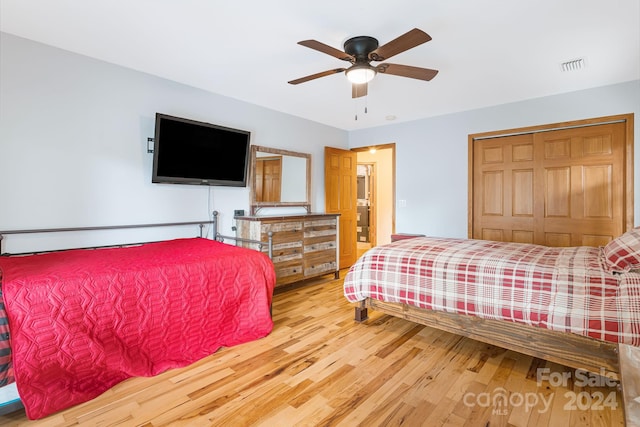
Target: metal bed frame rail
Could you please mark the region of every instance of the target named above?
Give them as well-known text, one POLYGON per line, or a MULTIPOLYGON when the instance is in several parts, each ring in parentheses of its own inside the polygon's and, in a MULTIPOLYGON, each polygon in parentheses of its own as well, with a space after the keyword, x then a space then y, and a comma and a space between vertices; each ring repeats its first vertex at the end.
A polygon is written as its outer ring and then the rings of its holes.
POLYGON ((213 214, 214 239, 222 242, 226 239, 231 239, 237 242, 246 243, 256 244, 259 248, 259 252, 263 250, 264 245, 267 245, 269 258, 273 260, 273 232, 271 231, 267 232, 268 241, 264 242, 257 240, 242 238, 235 236, 227 236, 223 235, 218 232, 218 211, 214 211, 213 214))
MULTIPOLYGON (((11 235, 51 233, 60 232, 91 231, 144 228, 157 227, 168 227, 194 225, 199 225, 199 237, 203 238, 203 230, 206 224, 211 224, 213 227, 213 233, 214 239, 222 242, 226 239, 230 239, 239 242, 256 244, 261 251, 264 246, 267 245, 269 258, 272 259, 273 251, 272 234, 270 231, 268 242, 240 238, 233 236, 224 236, 218 232, 218 212, 214 211, 211 220, 201 221, 177 222, 166 223, 146 224, 117 225, 105 226, 70 227, 58 228, 27 229, 7 230, 0 230, 0 255, 18 255, 42 253, 56 251, 54 250, 29 252, 12 254, 3 252, 3 243, 5 236, 11 235)), ((120 247, 136 245, 149 242, 140 242, 136 243, 131 243, 111 245, 85 247, 80 249, 96 249, 110 247, 120 247)))

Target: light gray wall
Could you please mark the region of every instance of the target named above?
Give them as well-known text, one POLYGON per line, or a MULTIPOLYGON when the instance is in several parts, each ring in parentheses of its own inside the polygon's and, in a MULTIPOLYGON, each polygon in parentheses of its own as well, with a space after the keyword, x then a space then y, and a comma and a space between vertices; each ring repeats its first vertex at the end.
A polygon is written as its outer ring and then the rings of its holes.
MULTIPOLYGON (((636 124, 640 113, 640 80, 630 82, 469 111, 409 122, 350 132, 349 143, 350 148, 396 142, 396 231, 451 237, 467 237, 468 172, 468 135, 477 133, 621 114, 634 113, 636 124), (400 199, 406 201, 406 206, 399 206, 400 199)), ((640 223, 640 132, 636 125, 635 134, 634 186, 635 192, 635 224, 640 223)), ((425 102, 437 102, 437 100, 425 100, 425 102)))
POLYGON ((320 124, 72 53, 0 32, 0 230, 15 229, 130 224, 206 220, 212 208, 221 212, 221 233, 231 234, 233 210, 249 208, 249 188, 190 186, 151 183, 152 154, 146 152, 146 137, 153 137, 155 112, 159 112, 251 131, 251 144, 312 153, 313 210, 324 211, 324 145, 347 148, 348 132, 320 124))

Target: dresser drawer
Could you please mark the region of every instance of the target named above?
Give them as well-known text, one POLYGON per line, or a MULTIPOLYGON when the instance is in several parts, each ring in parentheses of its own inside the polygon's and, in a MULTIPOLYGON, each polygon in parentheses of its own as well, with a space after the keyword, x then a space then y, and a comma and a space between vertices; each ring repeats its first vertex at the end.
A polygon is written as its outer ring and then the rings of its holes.
POLYGON ((274 234, 279 233, 297 232, 303 229, 303 223, 300 221, 295 221, 291 222, 266 222, 262 224, 261 229, 262 233, 265 234, 270 231, 274 233, 274 234))
POLYGON ((333 239, 321 239, 313 242, 309 242, 305 239, 304 249, 304 253, 306 254, 321 251, 333 250, 332 251, 334 259, 336 255, 336 251, 337 243, 334 237, 333 239))
POLYGON ((305 239, 309 238, 326 237, 326 236, 335 238, 337 231, 335 224, 331 225, 318 225, 310 226, 305 223, 304 232, 304 237, 305 239))
POLYGON ((319 271, 317 270, 324 271, 324 267, 329 268, 328 266, 333 265, 333 269, 335 270, 336 258, 336 252, 334 248, 330 250, 319 251, 313 252, 305 253, 304 261, 305 275, 310 275, 306 273, 309 269, 312 273, 319 271))
POLYGON ((332 227, 334 230, 336 227, 337 221, 335 217, 331 218, 321 219, 306 220, 304 221, 304 225, 305 229, 310 228, 318 227, 319 228, 323 227, 326 228, 332 227))
POLYGON ((274 266, 276 274, 277 286, 281 285, 295 282, 304 279, 304 268, 302 263, 302 259, 290 262, 286 262, 274 263, 274 266))
POLYGON ((305 259, 304 275, 306 279, 306 277, 310 277, 337 271, 337 262, 325 260, 325 262, 321 262, 319 261, 315 262, 310 260, 305 259))
POLYGON ((278 222, 274 223, 263 223, 261 227, 261 241, 268 241, 268 233, 271 232, 274 245, 283 242, 289 242, 302 241, 303 236, 302 229, 302 222, 294 222, 290 223, 284 222, 278 222))
POLYGON ((294 242, 289 242, 274 244, 273 247, 272 260, 275 264, 286 261, 295 260, 295 259, 302 260, 303 256, 303 246, 301 241, 292 241, 294 242))

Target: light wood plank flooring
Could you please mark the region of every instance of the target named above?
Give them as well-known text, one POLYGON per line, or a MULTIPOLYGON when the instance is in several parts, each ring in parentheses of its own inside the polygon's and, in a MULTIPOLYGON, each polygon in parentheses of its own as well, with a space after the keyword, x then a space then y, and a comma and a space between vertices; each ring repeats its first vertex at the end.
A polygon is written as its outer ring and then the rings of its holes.
POLYGON ((169 371, 152 378, 136 378, 127 380, 95 399, 38 421, 28 421, 22 411, 0 418, 0 425, 55 426, 87 425, 164 426, 435 426, 620 426, 624 424, 621 394, 614 387, 580 386, 575 377, 562 386, 556 381, 536 381, 536 368, 548 368, 550 378, 557 380, 564 372, 574 375, 572 370, 513 352, 373 312, 364 324, 355 324, 353 308, 342 295, 342 280, 326 280, 275 295, 273 305, 274 331, 264 339, 220 351, 186 368, 169 371), (541 398, 551 403, 546 408, 541 398))

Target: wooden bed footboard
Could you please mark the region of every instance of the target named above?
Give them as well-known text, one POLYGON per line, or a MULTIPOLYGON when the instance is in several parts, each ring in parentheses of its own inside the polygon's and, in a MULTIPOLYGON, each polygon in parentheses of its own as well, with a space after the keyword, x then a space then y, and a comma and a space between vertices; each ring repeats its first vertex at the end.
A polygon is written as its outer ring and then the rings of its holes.
POLYGON ((367 320, 369 308, 386 314, 497 346, 531 356, 557 363, 571 368, 584 370, 600 375, 605 375, 620 380, 624 401, 626 425, 640 427, 640 347, 611 343, 569 333, 555 331, 504 321, 485 319, 473 316, 427 310, 400 303, 390 303, 367 298, 355 306, 355 321, 362 322, 367 320))
POLYGON ((601 341, 578 335, 538 328, 511 322, 479 318, 474 316, 420 309, 406 304, 384 302, 368 298, 356 308, 356 320, 361 321, 366 320, 362 311, 368 308, 401 318, 494 345, 577 369, 581 369, 598 374, 604 373, 618 378, 619 370, 617 344, 601 341))

